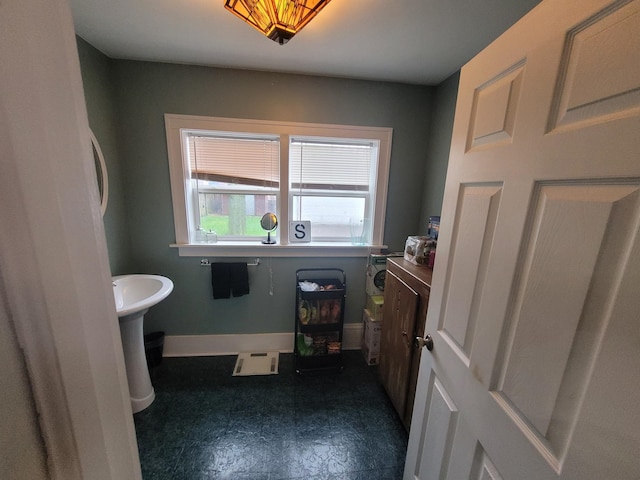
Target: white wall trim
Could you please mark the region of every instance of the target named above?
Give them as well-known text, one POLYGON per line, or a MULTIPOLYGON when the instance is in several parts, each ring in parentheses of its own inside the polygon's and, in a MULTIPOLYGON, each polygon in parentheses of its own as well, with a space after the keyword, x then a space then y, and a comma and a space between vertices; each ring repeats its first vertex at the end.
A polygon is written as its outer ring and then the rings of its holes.
MULTIPOLYGON (((205 335, 169 335, 165 337, 163 356, 168 357, 208 356, 235 355, 240 352, 261 351, 278 351, 282 353, 289 353, 293 352, 294 332, 284 332, 283 333, 253 334, 205 335)), ((362 333, 362 324, 349 323, 344 325, 343 332, 343 350, 359 350, 362 333)))
POLYGON ((343 333, 343 350, 361 350, 361 341, 363 329, 362 323, 350 323, 344 324, 343 333))

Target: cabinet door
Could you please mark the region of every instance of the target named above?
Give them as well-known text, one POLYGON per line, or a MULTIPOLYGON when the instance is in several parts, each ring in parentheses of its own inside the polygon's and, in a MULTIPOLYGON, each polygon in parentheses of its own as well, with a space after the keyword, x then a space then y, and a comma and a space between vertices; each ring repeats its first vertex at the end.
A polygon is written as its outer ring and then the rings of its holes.
POLYGON ((403 417, 406 405, 411 363, 412 343, 419 297, 418 293, 411 288, 392 272, 387 270, 385 282, 385 300, 383 308, 383 319, 381 343, 380 370, 382 381, 393 404, 400 416, 403 417))
MULTIPOLYGON (((408 387, 407 392, 407 403, 403 420, 408 429, 410 427, 414 405, 418 376, 418 372, 421 358, 422 348, 417 346, 414 342, 412 346, 411 362, 408 387)), ((427 314, 430 295, 430 287, 424 286, 420 291, 420 296, 417 310, 414 337, 424 337, 425 333, 425 321, 427 314)))

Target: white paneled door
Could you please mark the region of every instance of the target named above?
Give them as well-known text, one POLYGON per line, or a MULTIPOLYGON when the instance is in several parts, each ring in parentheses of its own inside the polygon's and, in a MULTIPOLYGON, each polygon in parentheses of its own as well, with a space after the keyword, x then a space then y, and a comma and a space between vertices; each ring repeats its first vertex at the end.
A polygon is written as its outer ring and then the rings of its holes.
POLYGON ((433 350, 423 350, 404 480, 451 479, 542 479, 607 480, 640 479, 640 0, 545 0, 462 69, 432 291, 425 331, 433 337, 433 350))

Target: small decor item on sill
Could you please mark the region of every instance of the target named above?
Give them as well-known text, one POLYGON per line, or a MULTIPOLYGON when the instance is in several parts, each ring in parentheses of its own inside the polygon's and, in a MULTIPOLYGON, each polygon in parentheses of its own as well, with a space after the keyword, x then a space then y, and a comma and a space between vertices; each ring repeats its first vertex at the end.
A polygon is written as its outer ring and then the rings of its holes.
POLYGON ((204 230, 199 227, 196 230, 195 235, 195 239, 196 243, 204 243, 206 240, 206 234, 204 230))
POLYGON ((210 231, 205 233, 206 243, 210 244, 213 243, 217 243, 218 239, 218 236, 216 232, 212 230, 208 230, 210 231))
POLYGON ((311 242, 311 221, 300 220, 298 221, 289 221, 289 243, 306 243, 311 242))
POLYGON ((369 221, 365 218, 360 219, 350 219, 350 227, 351 243, 354 245, 364 245, 367 243, 369 228, 369 221))
POLYGON ((267 239, 262 241, 263 244, 274 244, 277 242, 271 238, 271 232, 277 228, 278 223, 276 215, 273 213, 265 213, 261 219, 261 226, 267 233, 267 239))

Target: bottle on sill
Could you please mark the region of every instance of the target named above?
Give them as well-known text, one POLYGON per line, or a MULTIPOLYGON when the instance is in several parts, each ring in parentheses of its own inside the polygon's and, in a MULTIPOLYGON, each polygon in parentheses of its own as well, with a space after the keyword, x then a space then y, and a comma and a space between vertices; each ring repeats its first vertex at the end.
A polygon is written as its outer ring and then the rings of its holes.
POLYGON ((207 231, 205 235, 206 239, 206 243, 210 244, 215 243, 217 243, 218 239, 217 233, 215 231, 211 230, 210 229, 208 233, 207 231))

